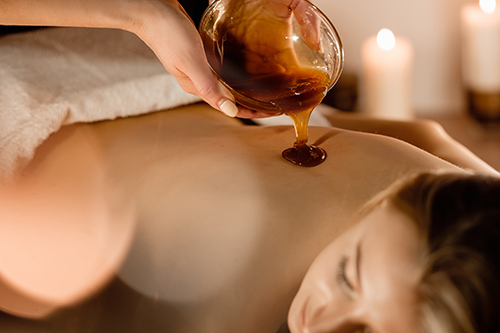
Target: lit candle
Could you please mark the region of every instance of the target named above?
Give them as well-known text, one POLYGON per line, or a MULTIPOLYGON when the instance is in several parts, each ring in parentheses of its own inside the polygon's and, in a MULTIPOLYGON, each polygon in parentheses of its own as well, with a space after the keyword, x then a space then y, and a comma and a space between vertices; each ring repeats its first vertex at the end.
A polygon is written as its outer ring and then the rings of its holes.
POLYGON ((496 9, 496 0, 482 0, 477 4, 467 4, 463 6, 461 13, 462 43, 462 54, 463 74, 464 84, 469 93, 469 106, 476 111, 480 113, 478 116, 484 118, 500 118, 500 10, 496 9))
POLYGON ((362 97, 363 110, 368 114, 376 117, 405 119, 413 117, 413 48, 410 42, 406 38, 396 37, 389 29, 381 29, 377 36, 373 36, 364 41, 361 47, 361 55, 363 72, 362 75, 362 97))

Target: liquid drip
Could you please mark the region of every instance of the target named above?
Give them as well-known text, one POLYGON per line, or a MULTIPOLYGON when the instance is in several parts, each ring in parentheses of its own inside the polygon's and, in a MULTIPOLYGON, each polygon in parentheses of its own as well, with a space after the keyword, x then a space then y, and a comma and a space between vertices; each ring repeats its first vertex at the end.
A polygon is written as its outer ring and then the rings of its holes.
POLYGON ((301 145, 295 145, 292 147, 284 150, 282 153, 283 158, 288 161, 299 166, 309 167, 313 167, 318 165, 325 161, 327 154, 322 148, 311 145, 303 144, 301 145))
POLYGON ((292 163, 300 166, 309 167, 317 166, 326 160, 327 154, 322 148, 307 144, 308 138, 308 124, 310 115, 313 109, 288 114, 292 120, 295 128, 296 140, 293 147, 284 150, 282 153, 283 158, 292 163))
POLYGON ((249 109, 268 112, 283 113, 291 117, 295 128, 296 140, 292 148, 287 149, 281 154, 285 159, 297 165, 311 167, 321 163, 327 158, 324 149, 307 145, 308 137, 308 125, 309 117, 313 109, 322 101, 328 90, 330 79, 326 72, 320 68, 302 68, 295 60, 293 50, 286 47, 277 52, 270 40, 252 40, 249 34, 238 34, 240 27, 234 25, 234 22, 242 22, 234 17, 232 21, 220 21, 212 37, 202 30, 201 35, 208 61, 214 71, 230 89, 236 99, 237 103, 249 109), (262 50, 269 50, 268 54, 262 50))

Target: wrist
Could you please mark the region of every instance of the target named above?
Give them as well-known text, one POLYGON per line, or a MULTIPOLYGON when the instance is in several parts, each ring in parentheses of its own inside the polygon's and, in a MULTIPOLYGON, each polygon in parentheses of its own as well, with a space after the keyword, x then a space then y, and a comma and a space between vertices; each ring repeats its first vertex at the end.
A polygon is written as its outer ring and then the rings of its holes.
MULTIPOLYGON (((109 8, 110 15, 108 18, 113 25, 112 28, 116 28, 137 34, 145 26, 145 22, 147 22, 151 15, 150 14, 152 11, 150 3, 154 1, 126 0, 128 1, 119 1, 115 8, 109 8)), ((109 2, 113 4, 113 1, 109 2)))
POLYGON ((128 5, 123 7, 118 15, 119 17, 117 21, 119 25, 118 28, 131 32, 142 38, 146 36, 150 33, 154 33, 154 27, 161 27, 163 22, 167 21, 166 15, 167 17, 170 11, 169 8, 178 6, 178 2, 175 0, 138 0, 128 1, 128 5))

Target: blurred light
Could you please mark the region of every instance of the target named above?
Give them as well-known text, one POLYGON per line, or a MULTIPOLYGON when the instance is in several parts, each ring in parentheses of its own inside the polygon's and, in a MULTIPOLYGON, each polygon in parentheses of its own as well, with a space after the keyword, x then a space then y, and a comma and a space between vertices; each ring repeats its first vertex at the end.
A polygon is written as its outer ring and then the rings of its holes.
POLYGON ((386 51, 390 51, 390 50, 394 49, 396 42, 395 37, 391 30, 384 28, 379 31, 377 35, 377 43, 380 48, 386 51))
POLYGON ((484 13, 491 14, 495 11, 496 7, 496 0, 480 0, 479 3, 480 6, 484 13))

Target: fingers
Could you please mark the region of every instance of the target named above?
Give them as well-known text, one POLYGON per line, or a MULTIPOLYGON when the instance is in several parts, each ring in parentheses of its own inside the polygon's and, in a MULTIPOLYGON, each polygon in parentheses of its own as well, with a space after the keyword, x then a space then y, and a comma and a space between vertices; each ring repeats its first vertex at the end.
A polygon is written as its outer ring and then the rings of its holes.
POLYGON ((245 108, 239 107, 238 119, 239 118, 251 119, 266 118, 273 117, 281 115, 281 113, 270 113, 250 110, 245 108))
POLYGON ((183 22, 182 27, 176 35, 177 46, 175 52, 170 48, 171 58, 162 60, 167 69, 177 80, 184 90, 201 98, 213 107, 230 117, 253 118, 261 118, 275 116, 275 113, 260 112, 247 109, 236 105, 234 96, 230 92, 216 77, 212 72, 208 64, 203 45, 200 37, 197 31, 192 24, 187 25, 183 22))
POLYGON ((184 90, 201 98, 213 107, 231 117, 235 117, 238 113, 232 94, 220 83, 209 68, 200 36, 192 21, 180 5, 176 2, 167 2, 162 9, 161 15, 147 22, 147 26, 142 29, 137 33, 155 53, 169 73, 173 75, 184 90))
POLYGON ((186 63, 183 71, 178 74, 182 77, 177 78, 183 89, 200 97, 214 108, 222 112, 231 117, 237 116, 239 111, 234 101, 234 97, 232 95, 217 79, 210 69, 207 62, 203 49, 201 49, 189 58, 189 63, 186 63))
POLYGON ((312 12, 305 0, 294 0, 295 8, 293 8, 293 12, 300 27, 302 36, 307 45, 312 49, 321 52, 320 37, 320 20, 316 14, 312 12))
POLYGON ((203 66, 204 58, 196 59, 194 57, 187 61, 194 64, 184 73, 176 69, 170 69, 171 74, 175 76, 182 88, 189 93, 199 96, 214 108, 222 112, 231 117, 248 118, 265 118, 279 115, 279 113, 273 113, 251 110, 235 104, 234 98, 224 85, 219 82, 208 66, 203 66))
POLYGON ((237 105, 233 102, 232 96, 222 84, 215 78, 215 83, 203 83, 200 85, 205 85, 209 90, 213 87, 218 87, 223 93, 199 92, 204 88, 196 87, 195 83, 188 78, 186 82, 187 87, 183 89, 200 97, 212 106, 230 117, 236 117, 249 119, 256 118, 266 118, 280 115, 280 113, 273 113, 251 110, 241 106, 237 105), (210 95, 213 95, 213 99, 216 100, 219 98, 218 102, 214 103, 210 103, 209 100, 211 99, 210 95), (227 94, 230 96, 228 99, 227 94))

